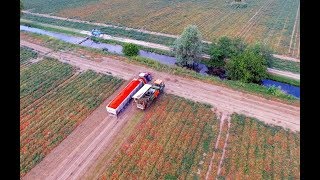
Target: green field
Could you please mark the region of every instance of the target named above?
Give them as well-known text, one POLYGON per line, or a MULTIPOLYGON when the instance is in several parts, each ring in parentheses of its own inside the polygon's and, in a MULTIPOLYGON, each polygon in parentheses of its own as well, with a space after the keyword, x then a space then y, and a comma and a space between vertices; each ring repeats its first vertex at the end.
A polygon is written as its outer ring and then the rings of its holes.
POLYGON ((224 35, 232 37, 240 37, 244 38, 246 42, 262 41, 272 47, 278 53, 296 57, 300 57, 300 17, 299 11, 300 5, 299 0, 262 0, 246 1, 247 6, 243 8, 233 5, 233 0, 220 0, 208 1, 204 0, 194 1, 181 0, 177 1, 157 0, 143 0, 139 1, 117 0, 93 0, 89 1, 81 0, 77 0, 69 1, 65 0, 53 1, 25 0, 25 8, 33 12, 50 13, 60 16, 90 21, 144 29, 153 31, 179 35, 187 25, 193 24, 198 26, 205 40, 211 41, 213 39, 224 35))

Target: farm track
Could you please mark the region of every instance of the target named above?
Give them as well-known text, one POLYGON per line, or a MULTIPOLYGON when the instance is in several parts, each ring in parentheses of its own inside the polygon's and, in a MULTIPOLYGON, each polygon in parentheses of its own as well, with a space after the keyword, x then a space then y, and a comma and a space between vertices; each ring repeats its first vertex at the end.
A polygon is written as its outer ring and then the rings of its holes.
MULTIPOLYGON (((259 119, 267 123, 273 124, 299 131, 300 127, 300 107, 290 105, 275 101, 265 99, 261 97, 232 90, 231 89, 202 82, 195 80, 191 80, 177 76, 155 71, 152 69, 122 62, 111 58, 103 57, 101 62, 96 62, 67 53, 59 52, 53 52, 48 54, 48 56, 59 59, 60 61, 65 62, 85 70, 90 69, 104 73, 109 73, 127 80, 132 78, 136 73, 143 71, 148 71, 153 72, 155 78, 160 78, 165 80, 166 84, 166 92, 197 101, 208 103, 214 105, 217 109, 221 111, 242 113, 259 119)), ((43 50, 42 53, 46 53, 50 51, 50 49, 42 47, 38 45, 21 40, 20 43, 24 45, 40 51, 43 50)))
POLYGON ((218 169, 217 173, 217 177, 219 177, 220 176, 222 164, 223 164, 226 151, 228 141, 229 135, 231 124, 231 119, 229 115, 225 120, 226 120, 228 124, 228 128, 226 136, 224 143, 223 149, 222 156, 220 160, 218 169))
MULTIPOLYGON (((221 114, 220 121, 219 131, 216 142, 214 148, 216 150, 218 149, 218 146, 219 144, 222 131, 222 129, 225 119, 225 114, 221 114)), ((208 180, 210 175, 210 173, 212 170, 213 162, 215 158, 216 152, 216 151, 213 151, 212 156, 210 160, 210 162, 208 170, 206 173, 206 175, 205 179, 208 180)))
MULTIPOLYGON (((162 36, 174 38, 179 38, 179 36, 177 35, 173 35, 169 34, 150 31, 140 29, 136 29, 127 27, 122 27, 100 23, 91 22, 87 21, 80 20, 61 17, 55 16, 49 14, 45 14, 35 13, 27 11, 23 11, 23 13, 29 14, 37 16, 62 20, 73 22, 85 23, 86 24, 101 26, 106 27, 110 27, 128 30, 131 30, 148 34, 162 36)), ((242 33, 248 33, 252 27, 258 20, 261 15, 260 10, 265 6, 262 6, 251 19, 248 20, 248 21, 237 35, 237 36, 241 36, 245 35, 242 33)), ((170 48, 163 45, 152 43, 141 41, 145 44, 138 44, 144 46, 165 50, 171 49, 170 48), (152 44, 152 46, 148 46, 148 44, 152 44)), ((289 57, 285 55, 273 54, 274 57, 284 60, 288 60, 293 61, 300 62, 300 59, 298 58, 293 57, 289 57)), ((121 38, 119 39, 124 39, 127 41, 134 41, 138 42, 140 41, 136 40, 125 38, 121 38)), ((207 41, 202 41, 205 43, 211 44, 213 42, 207 41)), ((106 35, 106 39, 110 38, 111 36, 106 35)), ((87 34, 88 32, 86 31, 81 32, 87 34)), ((225 15, 227 16, 231 14, 233 14, 232 13, 225 15)), ((112 37, 113 38, 118 38, 116 37, 112 37)), ((50 27, 54 27, 53 25, 50 27)), ((121 41, 124 42, 126 41, 121 41)))
POLYGON ((262 9, 258 9, 260 10, 255 18, 254 17, 251 23, 250 23, 246 29, 245 28, 244 34, 241 35, 240 37, 241 37, 245 40, 249 37, 251 33, 249 33, 252 29, 259 21, 263 16, 264 15, 263 13, 267 11, 267 7, 268 9, 269 7, 274 1, 275 0, 271 0, 266 3, 266 6, 262 6, 262 9))
POLYGON ((295 22, 293 28, 290 41, 290 45, 288 51, 289 55, 291 52, 293 56, 294 54, 294 50, 296 49, 292 48, 292 44, 295 40, 296 42, 296 37, 294 40, 294 36, 296 32, 297 34, 297 30, 295 29, 299 28, 297 25, 298 19, 300 18, 298 18, 300 13, 299 12, 300 8, 300 4, 299 4, 296 14, 295 22), (293 52, 290 51, 292 50, 293 52))
POLYGON ((76 179, 84 173, 108 145, 126 123, 132 116, 134 112, 133 106, 128 106, 125 114, 120 114, 117 120, 115 117, 109 116, 105 113, 105 107, 109 102, 113 98, 125 87, 126 83, 125 83, 111 96, 107 99, 89 116, 63 141, 49 154, 25 176, 21 179, 76 179))
POLYGON ((300 80, 300 74, 296 74, 288 71, 282 71, 275 69, 268 68, 268 72, 272 74, 278 75, 291 78, 293 79, 300 80))
POLYGON ((252 24, 256 23, 257 20, 258 22, 260 12, 264 7, 270 5, 271 1, 272 0, 268 0, 270 1, 267 1, 264 5, 260 7, 258 11, 251 17, 243 27, 238 33, 236 36, 238 37, 242 37, 251 29, 251 25, 253 26, 252 24), (257 17, 255 20, 256 15, 257 17))

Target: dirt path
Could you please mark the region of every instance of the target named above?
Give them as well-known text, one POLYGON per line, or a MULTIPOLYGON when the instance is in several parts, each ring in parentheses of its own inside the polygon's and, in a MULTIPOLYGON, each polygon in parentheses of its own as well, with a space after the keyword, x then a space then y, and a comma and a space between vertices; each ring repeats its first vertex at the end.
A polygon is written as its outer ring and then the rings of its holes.
POLYGON ((228 128, 225 141, 224 144, 222 155, 221 159, 220 160, 218 169, 217 173, 217 177, 219 177, 221 172, 222 164, 224 160, 226 149, 228 141, 230 131, 231 121, 230 116, 227 116, 225 120, 227 120, 228 124, 228 128))
POLYGON ((274 69, 268 68, 268 72, 272 74, 278 75, 291 78, 293 79, 300 80, 300 74, 296 74, 288 71, 282 71, 274 69))
POLYGON ((28 173, 22 179, 74 179, 81 177, 107 146, 109 146, 111 141, 133 115, 136 109, 131 104, 127 107, 126 111, 117 118, 110 116, 106 113, 105 106, 109 103, 111 99, 115 97, 127 83, 124 83, 113 95, 106 100, 89 116, 64 140, 37 165, 28 173))
MULTIPOLYGON (((141 71, 153 72, 154 78, 160 78, 164 80, 166 84, 166 92, 187 98, 192 100, 211 104, 219 110, 231 113, 235 112, 256 118, 267 123, 273 124, 299 131, 300 129, 300 107, 290 105, 275 101, 270 100, 250 94, 233 90, 228 88, 206 83, 196 80, 192 80, 178 76, 156 71, 152 69, 136 65, 130 64, 117 60, 106 57, 102 58, 101 62, 96 62, 67 53, 61 52, 52 52, 47 55, 60 60, 60 61, 65 62, 83 69, 90 69, 104 73, 112 73, 112 75, 120 77, 124 79, 129 80, 141 71)), ((44 53, 50 52, 50 49, 31 43, 21 40, 21 44, 32 48, 44 53)))
POLYGON ((296 27, 298 19, 299 12, 300 8, 300 4, 299 4, 296 14, 295 21, 292 32, 290 41, 290 45, 288 51, 289 55, 291 51, 292 50, 295 50, 293 49, 292 48, 292 45, 293 41, 294 35, 296 31, 296 27))
MULTIPOLYGON (((226 116, 223 112, 220 119, 219 134, 218 132, 217 140, 215 144, 215 150, 217 149, 219 144, 221 135, 222 129, 224 123, 225 117, 226 116)), ((206 174, 206 178, 204 179, 208 180, 209 178, 210 173, 212 169, 213 161, 215 157, 216 153, 215 152, 217 151, 213 151, 212 158, 211 156, 210 164, 208 170, 206 174)))
MULTIPOLYGON (((100 23, 91 22, 87 21, 80 20, 67 18, 55 16, 47 14, 34 13, 32 12, 26 11, 22 11, 23 13, 28 14, 34 15, 42 17, 52 18, 55 19, 68 21, 73 22, 77 22, 94 25, 106 27, 110 27, 128 30, 132 30, 138 32, 149 34, 162 36, 174 38, 178 38, 179 37, 178 35, 174 35, 156 32, 149 31, 140 29, 129 28, 127 27, 122 27, 100 23)), ((299 59, 292 57, 288 57, 284 55, 273 54, 273 56, 280 59, 285 60, 300 62, 300 59, 299 59)), ((152 43, 150 44, 154 44, 160 48, 157 49, 167 50, 169 47, 163 45, 152 43)), ((252 23, 250 22, 260 11, 260 9, 264 7, 263 5, 256 14, 247 22, 244 28, 245 30, 247 27, 249 22, 250 25, 252 23)), ((145 46, 146 46, 148 42, 142 41, 138 41, 146 44, 139 44, 145 46)), ((202 41, 205 43, 211 44, 213 42, 207 41, 202 41)), ((87 31, 81 31, 85 34, 87 34, 89 32, 87 31)), ((125 39, 127 41, 133 40, 131 39, 123 38, 121 39, 125 39)), ((50 27, 54 27, 56 28, 59 26, 50 25, 50 27)), ((205 58, 209 56, 205 55, 203 57, 205 58)), ((74 28, 66 28, 69 29, 69 30, 74 28)), ((40 24, 44 25, 46 24, 42 23, 40 24)), ((81 30, 75 30, 78 32, 81 30)), ((104 37, 108 38, 110 37, 106 36, 104 37)))
POLYGON ((300 59, 295 58, 283 55, 281 55, 273 54, 273 57, 284 60, 292 61, 296 62, 300 62, 300 59))

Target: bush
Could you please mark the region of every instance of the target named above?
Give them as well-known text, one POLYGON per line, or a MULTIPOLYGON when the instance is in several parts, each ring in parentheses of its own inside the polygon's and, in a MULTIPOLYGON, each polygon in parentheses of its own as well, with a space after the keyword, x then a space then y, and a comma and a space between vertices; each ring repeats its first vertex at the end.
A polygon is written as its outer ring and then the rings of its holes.
POLYGON ((266 61, 264 57, 260 54, 255 52, 250 49, 249 49, 239 55, 233 57, 226 63, 227 75, 227 76, 233 80, 238 80, 242 82, 251 82, 256 83, 267 77, 267 70, 266 61))
POLYGON ((248 49, 248 50, 260 55, 265 59, 267 63, 271 62, 273 60, 273 56, 272 55, 273 51, 268 47, 267 46, 260 43, 256 43, 246 48, 248 49))
POLYGON ((284 92, 280 90, 280 89, 273 85, 269 87, 268 87, 267 91, 271 94, 277 96, 282 95, 280 94, 284 94, 284 92))
POLYGON ((210 46, 209 52, 210 58, 210 60, 208 64, 209 66, 220 67, 224 66, 225 64, 225 60, 238 55, 244 51, 247 46, 240 38, 232 39, 229 38, 224 36, 217 40, 213 40, 213 42, 210 46))
POLYGON ((128 43, 124 44, 122 52, 123 52, 125 56, 137 56, 139 54, 139 50, 137 45, 131 43, 128 43))

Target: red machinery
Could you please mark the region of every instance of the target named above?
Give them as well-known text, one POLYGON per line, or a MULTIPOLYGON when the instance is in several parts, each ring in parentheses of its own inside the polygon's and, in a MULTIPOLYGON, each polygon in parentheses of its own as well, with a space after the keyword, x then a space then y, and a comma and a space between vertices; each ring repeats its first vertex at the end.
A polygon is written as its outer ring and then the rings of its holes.
POLYGON ((116 115, 118 115, 119 112, 123 110, 124 107, 128 104, 132 97, 142 86, 150 81, 151 81, 152 77, 151 77, 150 73, 140 73, 138 79, 133 79, 117 96, 106 106, 106 110, 111 114, 116 115))

